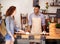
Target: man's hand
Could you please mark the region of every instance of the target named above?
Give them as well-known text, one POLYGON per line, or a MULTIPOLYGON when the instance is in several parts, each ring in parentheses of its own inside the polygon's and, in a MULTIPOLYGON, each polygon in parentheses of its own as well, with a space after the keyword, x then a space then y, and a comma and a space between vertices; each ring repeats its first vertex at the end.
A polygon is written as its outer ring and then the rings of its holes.
POLYGON ((29 25, 26 31, 28 32, 32 32, 31 31, 30 29, 31 29, 29 25))
POLYGON ((30 29, 26 29, 28 30, 25 30, 25 32, 31 32, 30 29))
POLYGON ((46 31, 41 32, 44 34, 46 34, 46 31))

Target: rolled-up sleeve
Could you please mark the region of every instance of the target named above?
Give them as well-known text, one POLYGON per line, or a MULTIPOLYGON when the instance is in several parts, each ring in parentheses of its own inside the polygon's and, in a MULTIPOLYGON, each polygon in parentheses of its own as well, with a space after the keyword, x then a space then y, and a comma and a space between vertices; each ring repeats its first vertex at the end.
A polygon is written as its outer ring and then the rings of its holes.
POLYGON ((42 16, 42 26, 46 25, 45 24, 45 18, 43 14, 42 16))
POLYGON ((30 25, 31 27, 32 23, 32 16, 31 15, 29 16, 28 25, 30 25))

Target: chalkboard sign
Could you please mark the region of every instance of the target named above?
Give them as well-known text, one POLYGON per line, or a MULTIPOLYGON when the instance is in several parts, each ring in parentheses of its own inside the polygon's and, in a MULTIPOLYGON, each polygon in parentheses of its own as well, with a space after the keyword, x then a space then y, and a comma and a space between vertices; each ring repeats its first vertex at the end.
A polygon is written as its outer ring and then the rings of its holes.
POLYGON ((33 7, 37 5, 39 5, 39 0, 33 0, 33 7))

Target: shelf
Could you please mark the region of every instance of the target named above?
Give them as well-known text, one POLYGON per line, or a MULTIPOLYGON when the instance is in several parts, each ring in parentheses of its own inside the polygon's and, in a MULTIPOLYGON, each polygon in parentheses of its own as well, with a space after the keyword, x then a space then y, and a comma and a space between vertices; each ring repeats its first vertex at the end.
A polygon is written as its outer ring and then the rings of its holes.
POLYGON ((56 15, 56 13, 42 13, 45 15, 56 15))
POLYGON ((60 5, 51 5, 49 6, 56 7, 60 7, 60 5))
POLYGON ((1 15, 1 11, 0 13, 1 15))

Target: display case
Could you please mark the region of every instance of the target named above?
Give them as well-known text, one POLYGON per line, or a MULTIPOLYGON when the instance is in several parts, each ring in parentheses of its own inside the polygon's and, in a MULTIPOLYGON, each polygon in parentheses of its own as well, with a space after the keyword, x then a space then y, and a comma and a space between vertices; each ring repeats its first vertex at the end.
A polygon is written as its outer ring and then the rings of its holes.
POLYGON ((26 31, 26 30, 28 26, 28 14, 20 14, 21 22, 21 29, 25 31, 26 31))

